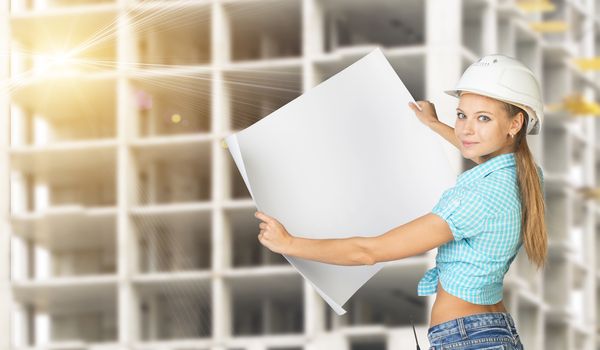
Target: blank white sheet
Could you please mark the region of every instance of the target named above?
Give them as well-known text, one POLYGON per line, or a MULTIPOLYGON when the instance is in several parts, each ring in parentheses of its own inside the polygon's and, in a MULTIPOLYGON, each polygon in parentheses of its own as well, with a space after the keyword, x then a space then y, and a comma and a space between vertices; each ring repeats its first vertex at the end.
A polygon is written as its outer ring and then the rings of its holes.
MULTIPOLYGON (((258 209, 280 221, 293 236, 316 239, 377 236, 427 213, 431 210, 444 190, 452 186, 456 178, 441 144, 443 140, 418 120, 408 105, 413 98, 380 49, 376 49, 343 70, 247 128, 229 136, 225 140, 232 156, 258 209)), ((335 311, 339 315, 346 313, 342 307, 356 291, 378 272, 387 262, 361 266, 345 266, 329 264, 283 255, 287 259, 335 311)))

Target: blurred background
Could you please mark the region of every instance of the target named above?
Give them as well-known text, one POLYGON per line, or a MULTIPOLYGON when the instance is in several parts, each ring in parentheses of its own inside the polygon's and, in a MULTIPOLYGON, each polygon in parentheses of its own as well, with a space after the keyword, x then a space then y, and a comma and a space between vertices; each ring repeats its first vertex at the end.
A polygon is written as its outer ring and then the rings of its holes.
MULTIPOLYGON (((453 87, 466 67, 484 54, 501 53, 520 59, 535 72, 543 86, 546 114, 540 135, 527 137, 539 165, 544 169, 550 255, 546 269, 536 272, 522 250, 505 277, 504 303, 515 320, 526 349, 600 349, 599 317, 600 261, 595 260, 600 244, 600 145, 595 143, 600 133, 600 104, 600 0, 36 0, 0 0, 0 313, 0 349, 301 350, 323 349, 360 350, 415 349, 412 321, 422 350, 428 347, 426 335, 434 296, 416 297, 416 285, 426 270, 434 266, 436 250, 389 264, 346 303, 347 315, 337 316, 284 258, 263 248, 257 241, 258 226, 252 201, 222 139, 249 126, 380 46, 414 98, 434 101, 441 119, 453 126, 457 100, 442 92, 453 87)), ((473 166, 448 146, 458 173, 473 166)))

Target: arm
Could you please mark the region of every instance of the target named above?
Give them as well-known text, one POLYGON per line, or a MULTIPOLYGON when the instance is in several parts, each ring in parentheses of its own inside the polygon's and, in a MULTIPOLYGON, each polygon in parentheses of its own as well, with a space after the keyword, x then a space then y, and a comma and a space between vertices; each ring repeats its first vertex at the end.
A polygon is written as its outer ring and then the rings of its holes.
POLYGON ((451 127, 440 121, 435 122, 430 122, 428 125, 432 130, 441 136, 453 145, 460 150, 460 141, 456 136, 454 132, 454 128, 451 127))
POLYGON ((422 123, 440 135, 457 148, 460 149, 460 142, 456 136, 453 128, 440 121, 437 115, 434 104, 426 100, 427 101, 416 101, 416 104, 412 102, 409 102, 409 107, 415 114, 422 123))
MULTIPOLYGON (((447 125, 440 121, 430 123, 429 127, 434 131, 456 147, 460 152, 460 145, 461 147, 460 140, 456 136, 454 132, 454 128, 447 125)), ((480 156, 472 159, 476 164, 481 164, 483 161, 480 156)))
POLYGON ((446 243, 452 241, 454 237, 447 222, 439 216, 433 213, 429 213, 402 225, 397 227, 373 239, 367 249, 371 258, 374 263, 401 259, 421 254, 446 243))
MULTIPOLYGON (((433 103, 426 101, 416 101, 420 109, 416 105, 410 101, 409 106, 420 121, 453 145, 459 150, 461 149, 461 145, 460 141, 456 136, 453 128, 447 125, 439 120, 433 103)), ((472 160, 479 165, 482 162, 481 157, 472 160)))
POLYGON ((259 235, 259 241, 268 248, 275 252, 301 258, 339 265, 370 265, 380 262, 400 259, 421 254, 445 243, 452 240, 453 236, 447 223, 440 217, 431 213, 427 214, 376 237, 354 237, 342 239, 308 239, 291 236, 278 221, 260 212, 255 215, 265 222, 260 224, 262 229, 259 235))

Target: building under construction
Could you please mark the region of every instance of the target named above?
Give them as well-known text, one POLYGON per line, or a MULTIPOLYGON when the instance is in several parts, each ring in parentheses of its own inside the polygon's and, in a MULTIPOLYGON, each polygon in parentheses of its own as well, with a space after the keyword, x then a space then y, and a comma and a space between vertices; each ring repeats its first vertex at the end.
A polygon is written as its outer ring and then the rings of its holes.
MULTIPOLYGON (((600 268, 595 254, 600 250, 600 194, 594 189, 600 185, 600 128, 593 102, 600 94, 600 76, 592 58, 600 56, 600 0, 513 1, 509 0, 144 0, 0 0, 0 213, 0 349, 279 350, 379 350, 415 348, 411 319, 415 323, 421 349, 426 349, 429 315, 435 296, 416 297, 417 282, 435 263, 436 250, 389 264, 356 293, 345 306, 349 313, 339 317, 284 258, 262 247, 257 239, 259 221, 253 215, 256 209, 222 138, 244 129, 380 46, 415 100, 434 100, 441 119, 452 126, 457 100, 442 93, 454 85, 466 67, 484 54, 501 53, 516 57, 530 67, 542 82, 547 115, 541 133, 527 139, 544 173, 550 255, 546 269, 537 272, 522 249, 505 278, 504 303, 513 316, 526 349, 600 349, 600 268)), ((455 166, 466 171, 471 166, 448 144, 455 166)))

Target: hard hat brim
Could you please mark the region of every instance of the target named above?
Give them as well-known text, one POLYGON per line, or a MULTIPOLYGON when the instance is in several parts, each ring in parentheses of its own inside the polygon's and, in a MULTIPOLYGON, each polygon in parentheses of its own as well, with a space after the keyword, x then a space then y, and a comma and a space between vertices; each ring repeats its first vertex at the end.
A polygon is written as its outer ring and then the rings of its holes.
POLYGON ((539 122, 539 118, 535 115, 535 111, 528 107, 521 104, 505 100, 488 92, 479 91, 474 89, 464 89, 460 90, 445 90, 444 92, 449 95, 460 99, 460 92, 467 92, 477 94, 483 96, 489 97, 503 102, 514 105, 526 111, 530 120, 529 120, 527 124, 528 128, 527 134, 535 135, 539 134, 539 128, 538 126, 539 122), (533 112, 534 117, 532 119, 531 114, 533 112))

